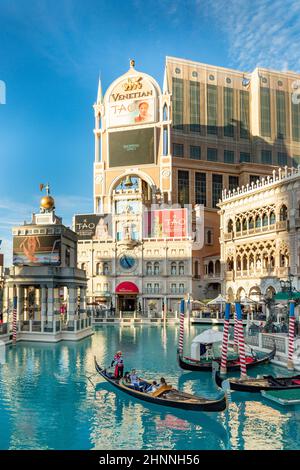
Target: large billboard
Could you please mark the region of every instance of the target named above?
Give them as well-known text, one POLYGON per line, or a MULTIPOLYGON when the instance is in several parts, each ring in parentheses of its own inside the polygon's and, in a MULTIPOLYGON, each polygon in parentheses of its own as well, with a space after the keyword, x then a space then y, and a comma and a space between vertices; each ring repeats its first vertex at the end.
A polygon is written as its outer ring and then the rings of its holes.
POLYGON ((143 234, 144 238, 182 238, 187 237, 189 233, 188 220, 188 213, 186 208, 179 208, 177 209, 161 209, 148 211, 144 213, 143 228, 143 234))
POLYGON ((111 132, 109 135, 109 166, 111 167, 135 165, 136 164, 149 164, 154 163, 154 128, 145 128, 141 129, 116 132, 111 132))
POLYGON ((92 239, 98 240, 99 239, 106 239, 111 238, 111 230, 112 226, 110 222, 111 222, 111 216, 106 214, 102 215, 90 214, 86 214, 82 215, 75 215, 75 225, 74 230, 77 234, 79 239, 83 240, 92 239))
POLYGON ((20 265, 31 266, 40 265, 48 265, 59 266, 61 262, 61 239, 60 235, 56 236, 41 235, 30 235, 26 236, 14 236, 13 241, 13 265, 20 265))
POLYGON ((134 125, 146 123, 151 123, 156 121, 156 109, 155 104, 156 96, 156 92, 152 84, 149 80, 145 80, 142 76, 132 76, 118 82, 110 94, 108 106, 108 127, 122 127, 128 125, 134 125))

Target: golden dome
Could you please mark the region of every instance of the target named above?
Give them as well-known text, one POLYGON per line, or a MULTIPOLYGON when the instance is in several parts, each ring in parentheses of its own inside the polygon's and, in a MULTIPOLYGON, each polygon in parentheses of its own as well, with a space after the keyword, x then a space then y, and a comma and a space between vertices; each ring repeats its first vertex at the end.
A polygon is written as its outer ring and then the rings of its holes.
POLYGON ((54 200, 50 195, 45 195, 47 196, 43 196, 40 201, 40 205, 43 209, 48 210, 50 210, 54 208, 55 201, 54 200))

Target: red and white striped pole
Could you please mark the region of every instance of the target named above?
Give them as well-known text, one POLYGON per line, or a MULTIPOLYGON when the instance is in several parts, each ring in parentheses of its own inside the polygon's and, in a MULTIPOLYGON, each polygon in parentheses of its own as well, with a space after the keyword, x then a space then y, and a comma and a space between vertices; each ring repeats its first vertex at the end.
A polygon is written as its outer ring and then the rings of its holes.
POLYGON ((12 323, 13 330, 13 334, 12 339, 13 337, 13 342, 14 346, 16 344, 17 334, 17 298, 18 297, 14 296, 13 301, 13 325, 12 323))
POLYGON ((224 326, 223 333, 222 349, 221 358, 221 364, 220 373, 224 375, 227 371, 227 361, 228 341, 228 336, 229 326, 231 303, 226 303, 225 310, 224 326))
POLYGON ((178 350, 180 355, 184 354, 183 353, 183 349, 184 331, 184 324, 185 306, 185 301, 183 298, 180 302, 180 324, 179 339, 178 350))
POLYGON ((239 357, 241 374, 241 378, 243 378, 247 377, 246 364, 245 352, 244 335, 242 317, 242 313, 240 301, 235 303, 237 319, 238 335, 239 345, 238 343, 239 351, 239 357))
POLYGON ((238 346, 239 342, 238 335, 239 337, 238 330, 237 315, 235 311, 234 313, 234 351, 238 351, 238 346))
POLYGON ((290 301, 289 316, 289 337, 288 358, 288 362, 287 366, 289 370, 293 370, 294 369, 293 358, 294 351, 294 347, 295 339, 294 341, 295 331, 295 301, 291 300, 293 301, 290 301))

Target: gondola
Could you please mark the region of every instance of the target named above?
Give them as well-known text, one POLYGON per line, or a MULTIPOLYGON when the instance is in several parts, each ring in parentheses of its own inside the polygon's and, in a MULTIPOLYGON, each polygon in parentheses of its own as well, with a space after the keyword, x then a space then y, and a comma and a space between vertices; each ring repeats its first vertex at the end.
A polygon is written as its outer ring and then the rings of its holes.
POLYGON ((223 393, 222 397, 217 399, 210 399, 182 392, 170 386, 163 387, 159 390, 153 393, 148 393, 136 390, 122 378, 121 379, 117 379, 112 376, 106 370, 101 368, 97 361, 95 356, 94 358, 95 368, 99 375, 116 388, 138 399, 149 402, 154 404, 166 406, 180 409, 198 411, 213 412, 224 411, 227 406, 227 400, 225 394, 223 393))
MULTIPOLYGON (((300 389, 300 375, 298 375, 287 377, 275 377, 271 375, 264 375, 263 377, 253 378, 232 378, 226 379, 229 381, 230 389, 233 390, 243 392, 258 393, 262 391, 283 390, 287 390, 300 389)), ((222 378, 219 371, 216 371, 215 376, 215 380, 218 386, 221 386, 224 379, 226 378, 222 378)))
MULTIPOLYGON (((202 360, 195 360, 187 357, 183 357, 177 349, 177 354, 178 362, 180 367, 185 370, 196 371, 212 371, 212 363, 216 362, 220 364, 221 358, 212 359, 211 361, 206 359, 202 360)), ((274 343, 273 350, 269 353, 259 358, 252 355, 250 356, 246 356, 246 364, 247 368, 251 368, 268 362, 274 358, 276 353, 276 347, 274 343)), ((240 369, 240 362, 239 358, 233 360, 231 359, 227 361, 227 371, 235 371, 240 369)))

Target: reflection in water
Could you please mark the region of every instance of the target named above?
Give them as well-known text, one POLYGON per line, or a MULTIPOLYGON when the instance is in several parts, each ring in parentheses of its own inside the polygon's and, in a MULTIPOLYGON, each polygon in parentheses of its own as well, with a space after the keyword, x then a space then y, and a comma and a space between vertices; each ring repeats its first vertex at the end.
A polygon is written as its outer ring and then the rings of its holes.
MULTIPOLYGON (((258 449, 288 449, 299 448, 299 433, 300 412, 299 408, 286 409, 261 399, 259 395, 232 393, 232 401, 227 412, 209 414, 179 410, 140 402, 117 390, 95 374, 93 356, 97 356, 99 363, 104 366, 109 364, 116 350, 122 350, 126 369, 136 368, 140 374, 151 379, 162 376, 179 389, 209 397, 215 397, 219 394, 210 373, 182 372, 176 363, 176 351, 179 327, 173 326, 164 327, 139 325, 121 328, 111 325, 96 327, 95 335, 78 343, 64 342, 57 344, 18 343, 15 347, 7 348, 7 362, 0 366, 0 449, 166 449, 258 449), (86 378, 91 376, 96 387, 86 378)), ((192 325, 185 335, 185 350, 189 351, 192 338, 205 328, 192 325)), ((273 366, 266 366, 250 372, 255 375, 270 372, 279 374, 282 370, 273 366)))

